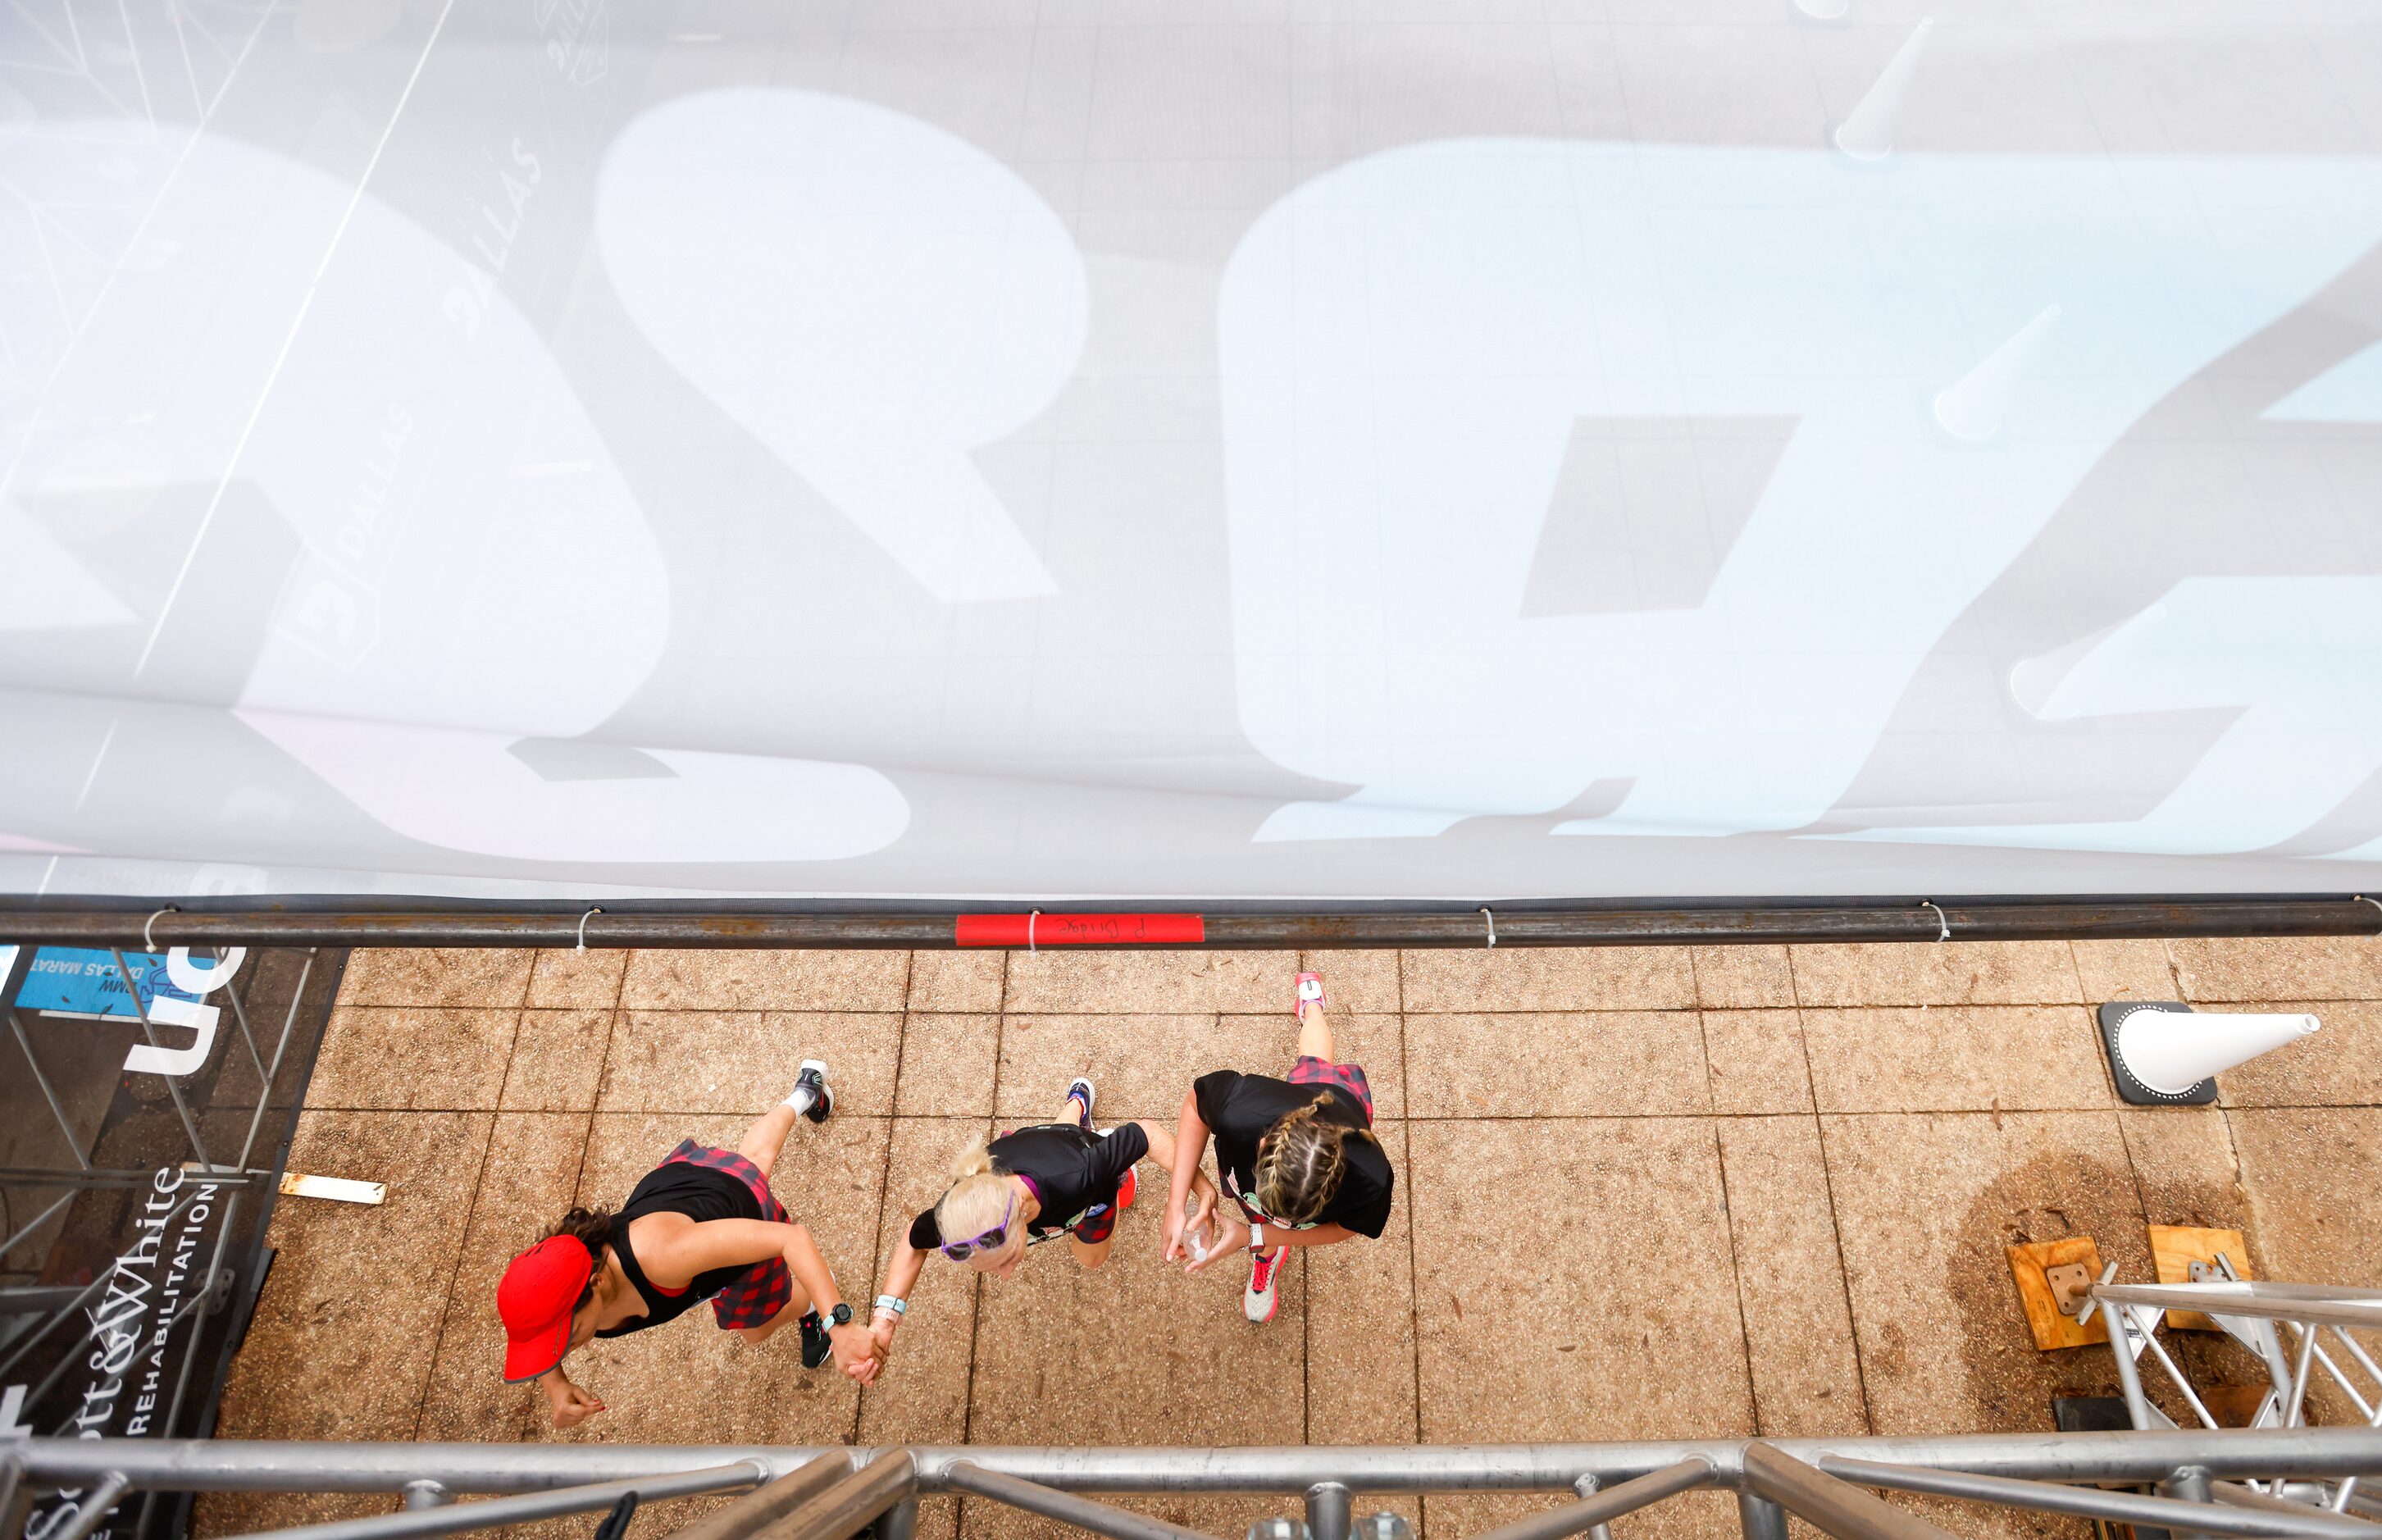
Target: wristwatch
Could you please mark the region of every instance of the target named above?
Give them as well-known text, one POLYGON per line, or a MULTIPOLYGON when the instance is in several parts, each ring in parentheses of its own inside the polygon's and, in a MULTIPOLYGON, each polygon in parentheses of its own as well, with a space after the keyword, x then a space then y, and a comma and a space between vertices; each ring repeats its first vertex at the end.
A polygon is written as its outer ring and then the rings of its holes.
POLYGON ((881 1294, 874 1300, 874 1309, 878 1312, 899 1317, 906 1314, 906 1300, 889 1294, 881 1294))
POLYGON ((1262 1253, 1264 1247, 1262 1224, 1254 1222, 1249 1225, 1249 1236, 1248 1250, 1253 1254, 1262 1253))
POLYGON ((840 1327, 849 1324, 853 1316, 851 1308, 847 1302, 839 1302, 829 1314, 829 1323, 831 1327, 840 1327))

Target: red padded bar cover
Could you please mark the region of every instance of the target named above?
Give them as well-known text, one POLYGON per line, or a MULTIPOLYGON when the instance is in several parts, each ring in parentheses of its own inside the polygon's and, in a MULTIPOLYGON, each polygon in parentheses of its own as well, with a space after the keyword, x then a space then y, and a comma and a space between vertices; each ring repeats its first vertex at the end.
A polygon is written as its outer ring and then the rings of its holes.
POLYGON ((1197 914, 1111 914, 1042 913, 960 915, 955 921, 955 942, 960 946, 1028 946, 1083 944, 1193 944, 1204 942, 1204 918, 1197 914))

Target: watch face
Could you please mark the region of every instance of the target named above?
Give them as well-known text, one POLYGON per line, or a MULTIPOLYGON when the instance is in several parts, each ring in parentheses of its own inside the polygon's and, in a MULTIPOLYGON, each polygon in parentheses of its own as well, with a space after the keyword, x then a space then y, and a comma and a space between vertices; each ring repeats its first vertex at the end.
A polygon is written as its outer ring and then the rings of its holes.
POLYGON ((832 1311, 830 1318, 832 1324, 839 1326, 848 1324, 852 1318, 852 1312, 848 1303, 839 1303, 832 1311))

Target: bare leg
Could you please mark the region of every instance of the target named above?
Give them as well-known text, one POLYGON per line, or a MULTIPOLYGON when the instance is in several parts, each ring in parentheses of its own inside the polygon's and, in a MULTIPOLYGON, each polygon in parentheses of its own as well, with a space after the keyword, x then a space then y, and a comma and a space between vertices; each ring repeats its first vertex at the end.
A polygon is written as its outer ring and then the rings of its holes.
MULTIPOLYGON (((1114 1238, 1113 1229, 1109 1238, 1096 1244, 1086 1243, 1072 1234, 1068 1238, 1071 1251, 1078 1263, 1087 1268, 1097 1268, 1106 1261, 1114 1238)), ((1083 1106, 1071 1095, 1062 1104, 1053 1122, 1076 1123, 1082 1115, 1083 1106)))
POLYGON ((1326 1018, 1326 1014, 1320 1003, 1308 1002, 1299 1005, 1299 1020, 1300 1028, 1297 1051, 1300 1055, 1317 1057, 1329 1063, 1333 1061, 1332 1035, 1326 1018))
POLYGON ((738 1146, 738 1152, 753 1162, 767 1179, 773 1174, 775 1163, 797 1116, 795 1108, 781 1103, 751 1126, 738 1146))

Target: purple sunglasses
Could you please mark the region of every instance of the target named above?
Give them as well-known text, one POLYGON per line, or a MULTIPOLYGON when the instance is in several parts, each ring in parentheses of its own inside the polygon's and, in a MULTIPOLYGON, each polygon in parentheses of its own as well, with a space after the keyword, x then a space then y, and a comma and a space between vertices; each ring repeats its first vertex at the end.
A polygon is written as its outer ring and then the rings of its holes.
POLYGON ((939 1249, 946 1257, 956 1262, 967 1260, 971 1255, 980 1252, 988 1253, 999 1249, 1005 1243, 1007 1227, 1015 1212, 1016 1197, 1013 1191, 1001 1222, 972 1240, 943 1243, 939 1249))

